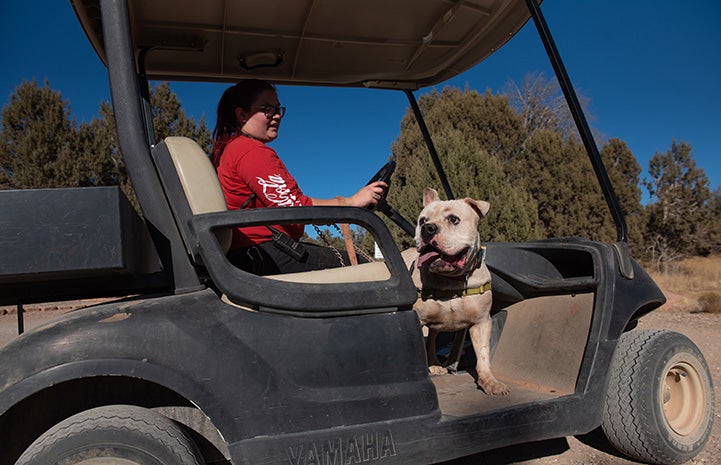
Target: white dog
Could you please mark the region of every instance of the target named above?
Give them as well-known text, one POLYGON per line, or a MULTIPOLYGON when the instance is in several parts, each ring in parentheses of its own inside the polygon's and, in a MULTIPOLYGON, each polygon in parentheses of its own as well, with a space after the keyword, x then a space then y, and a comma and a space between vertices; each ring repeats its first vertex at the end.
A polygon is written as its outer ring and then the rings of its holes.
POLYGON ((427 187, 423 194, 423 208, 418 219, 415 238, 416 249, 412 254, 404 253, 405 259, 414 263, 412 276, 419 293, 419 298, 414 306, 422 324, 427 326, 429 330, 426 346, 430 374, 444 374, 448 371, 440 365, 435 352, 435 338, 438 332, 453 332, 468 329, 477 359, 476 370, 478 378, 477 383, 488 395, 506 394, 510 391, 507 386, 495 378, 491 372, 490 347, 492 324, 490 313, 492 299, 490 287, 491 276, 485 264, 484 253, 477 228, 479 219, 486 215, 490 207, 488 202, 467 198, 459 200, 441 201, 436 191, 427 187))

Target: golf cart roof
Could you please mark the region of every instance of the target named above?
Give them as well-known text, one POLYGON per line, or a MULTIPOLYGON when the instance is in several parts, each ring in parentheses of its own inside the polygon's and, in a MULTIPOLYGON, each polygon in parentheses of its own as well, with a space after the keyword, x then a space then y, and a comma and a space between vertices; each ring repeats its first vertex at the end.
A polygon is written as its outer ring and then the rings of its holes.
MULTIPOLYGON (((415 89, 441 82, 462 72, 483 60, 510 39, 530 17, 524 0, 369 0, 359 1, 337 0, 268 0, 251 2, 243 0, 128 0, 132 38, 137 52, 144 51, 144 63, 148 78, 157 80, 234 81, 254 77, 284 84, 382 87, 415 89)), ((70 0, 86 34, 100 58, 107 64, 98 0, 70 0)))

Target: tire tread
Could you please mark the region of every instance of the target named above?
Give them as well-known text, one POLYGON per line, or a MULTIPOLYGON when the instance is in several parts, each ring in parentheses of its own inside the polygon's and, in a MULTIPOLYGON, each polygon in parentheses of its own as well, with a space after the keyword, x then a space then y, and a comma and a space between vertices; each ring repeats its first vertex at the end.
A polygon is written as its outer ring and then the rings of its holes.
POLYGON ((194 450, 185 433, 170 420, 149 410, 135 406, 123 405, 113 405, 91 409, 75 415, 54 426, 30 446, 15 465, 30 465, 35 463, 35 459, 49 453, 56 444, 68 437, 88 432, 107 430, 111 425, 114 430, 122 430, 132 433, 150 437, 154 441, 178 452, 180 463, 191 465, 202 465, 198 460, 198 452, 194 450))

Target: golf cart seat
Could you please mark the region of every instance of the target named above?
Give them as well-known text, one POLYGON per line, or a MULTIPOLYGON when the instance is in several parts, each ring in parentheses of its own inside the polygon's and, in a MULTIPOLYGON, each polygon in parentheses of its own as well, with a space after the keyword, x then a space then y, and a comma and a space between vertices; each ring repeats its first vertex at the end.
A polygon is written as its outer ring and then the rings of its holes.
MULTIPOLYGON (((205 213, 222 212, 227 210, 224 195, 212 163, 201 147, 194 141, 186 137, 171 136, 166 138, 153 148, 153 156, 159 169, 165 189, 171 201, 171 206, 181 229, 186 248, 196 264, 204 264, 195 246, 196 240, 189 221, 192 216, 205 213)), ((373 262, 350 267, 271 276, 267 278, 303 283, 343 283, 381 281, 390 278, 390 273, 384 262, 373 262)), ((228 252, 232 237, 232 229, 216 230, 216 236, 223 251, 228 252)))
MULTIPOLYGON (((162 180, 167 194, 171 199, 171 206, 180 226, 186 247, 196 263, 202 263, 193 246, 193 234, 189 227, 189 220, 192 215, 226 211, 227 209, 225 198, 214 168, 209 158, 200 146, 195 141, 186 137, 172 136, 166 138, 153 148, 153 156, 160 171, 162 180)), ((223 251, 227 252, 230 247, 232 236, 232 230, 219 230, 216 235, 223 251)))

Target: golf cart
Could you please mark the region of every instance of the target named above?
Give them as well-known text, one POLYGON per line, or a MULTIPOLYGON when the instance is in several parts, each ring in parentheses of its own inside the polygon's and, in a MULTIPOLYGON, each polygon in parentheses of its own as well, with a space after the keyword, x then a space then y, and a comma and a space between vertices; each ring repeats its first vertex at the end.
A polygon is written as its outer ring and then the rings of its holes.
MULTIPOLYGON (((713 392, 708 368, 696 345, 677 332, 633 330, 638 319, 665 303, 663 294, 629 253, 625 222, 595 145, 536 0, 413 0, 348 2, 333 0, 206 1, 70 0, 81 25, 108 72, 120 148, 142 212, 141 218, 117 188, 60 189, 0 192, 0 229, 8 254, 0 269, 0 302, 17 304, 94 296, 127 296, 120 300, 79 310, 24 334, 0 350, 0 464, 82 463, 175 464, 266 464, 435 463, 509 445, 586 433, 601 426, 613 445, 634 459, 661 464, 681 463, 694 457, 705 445, 712 428, 713 392), (429 377, 420 322, 412 307, 418 295, 388 228, 375 212, 351 207, 305 207, 228 211, 211 163, 196 142, 180 136, 154 141, 147 80, 229 82, 254 77, 285 85, 317 85, 395 89, 406 94, 425 136, 440 179, 446 179, 412 91, 441 82, 480 62, 511 38, 532 17, 558 76, 617 227, 617 242, 610 244, 574 238, 490 244, 487 263, 493 277, 494 373, 511 387, 507 396, 488 396, 476 388, 471 374, 429 377), (337 269, 267 277, 253 275, 233 267, 224 256, 232 227, 282 223, 357 224, 373 234, 384 260, 337 269)), ((414 228, 386 202, 379 210, 411 234, 414 228)))

